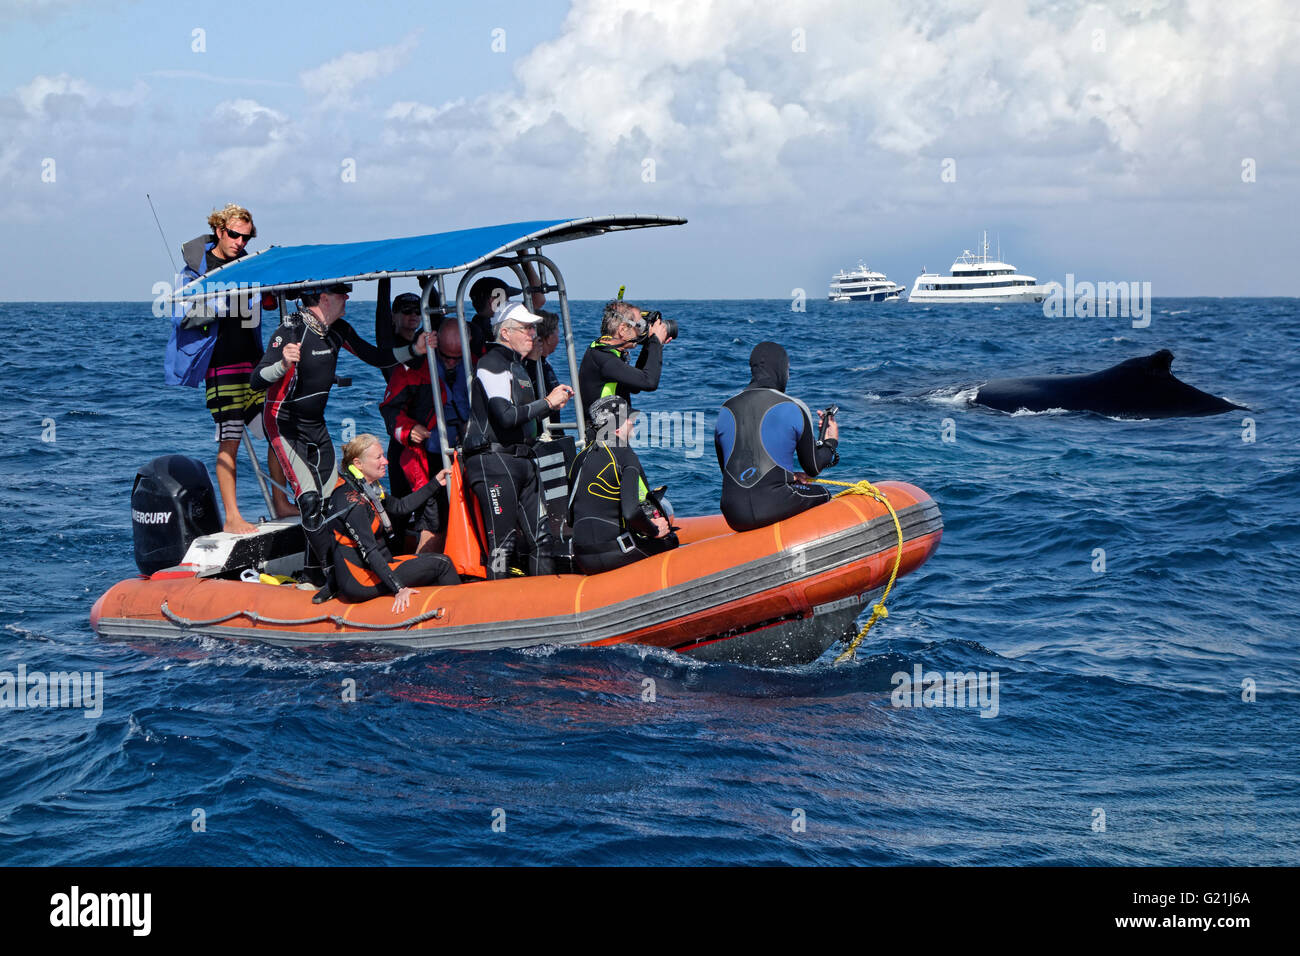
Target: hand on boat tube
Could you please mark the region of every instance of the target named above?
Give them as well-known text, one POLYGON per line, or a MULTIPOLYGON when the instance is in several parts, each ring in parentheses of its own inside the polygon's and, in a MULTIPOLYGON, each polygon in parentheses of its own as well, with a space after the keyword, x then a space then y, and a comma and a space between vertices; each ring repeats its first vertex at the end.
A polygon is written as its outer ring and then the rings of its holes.
POLYGON ((409 587, 404 587, 396 594, 392 608, 392 613, 397 614, 401 614, 407 610, 411 597, 419 592, 409 587))
POLYGON ((436 347, 437 342, 436 337, 436 333, 432 333, 425 332, 415 339, 411 347, 414 354, 421 356, 425 355, 428 351, 430 347, 436 347))
POLYGON ((290 343, 285 345, 282 351, 282 356, 286 365, 292 365, 300 362, 301 350, 301 345, 298 343, 290 343))

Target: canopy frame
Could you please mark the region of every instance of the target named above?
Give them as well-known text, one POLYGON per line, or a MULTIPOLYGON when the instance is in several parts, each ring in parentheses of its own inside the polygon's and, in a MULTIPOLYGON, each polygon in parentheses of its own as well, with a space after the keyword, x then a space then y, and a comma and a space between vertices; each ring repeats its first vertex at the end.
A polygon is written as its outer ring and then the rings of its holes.
MULTIPOLYGON (((306 279, 268 283, 238 282, 239 277, 262 257, 276 250, 282 253, 310 249, 338 251, 371 243, 320 244, 313 246, 274 246, 239 258, 196 279, 165 297, 169 301, 199 301, 227 294, 236 290, 263 293, 291 292, 336 283, 423 276, 441 276, 474 268, 486 262, 532 246, 537 249, 543 246, 609 233, 662 226, 686 224, 685 217, 634 214, 630 215, 608 215, 549 222, 500 245, 458 262, 407 269, 381 270, 321 275, 306 279)), ((409 239, 432 239, 472 233, 477 230, 459 230, 451 232, 416 236, 409 239)), ((502 224, 488 229, 503 228, 513 224, 502 224)), ((518 223, 522 227, 536 223, 518 223)))

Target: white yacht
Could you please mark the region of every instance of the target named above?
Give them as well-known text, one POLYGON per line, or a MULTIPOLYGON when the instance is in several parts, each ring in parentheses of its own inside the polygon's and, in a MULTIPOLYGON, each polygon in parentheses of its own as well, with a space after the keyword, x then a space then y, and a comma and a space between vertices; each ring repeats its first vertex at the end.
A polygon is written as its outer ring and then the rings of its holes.
POLYGON ((872 301, 897 301, 904 287, 887 279, 884 274, 869 269, 861 260, 857 269, 850 271, 842 270, 832 278, 828 298, 833 302, 872 301))
POLYGON ((1001 261, 990 257, 986 231, 982 238, 980 254, 967 250, 953 263, 950 275, 923 273, 915 281, 908 301, 914 303, 994 303, 1041 302, 1045 296, 1045 290, 1034 277, 1018 273, 1015 266, 1001 261))

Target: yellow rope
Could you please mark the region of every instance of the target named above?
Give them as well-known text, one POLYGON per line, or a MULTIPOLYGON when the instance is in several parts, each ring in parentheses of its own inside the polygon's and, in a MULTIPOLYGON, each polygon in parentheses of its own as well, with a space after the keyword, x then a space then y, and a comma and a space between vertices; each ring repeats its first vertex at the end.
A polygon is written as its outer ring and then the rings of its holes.
POLYGON ((893 520, 898 539, 897 548, 893 567, 888 582, 880 599, 873 607, 871 614, 866 623, 843 652, 838 655, 833 662, 837 665, 852 658, 856 649, 877 620, 887 617, 888 613, 885 602, 896 580, 903 552, 903 536, 899 519, 895 510, 885 495, 868 481, 862 480, 855 483, 840 482, 826 479, 811 479, 817 483, 841 487, 845 489, 834 496, 839 497, 851 494, 861 494, 872 498, 883 504, 888 510, 893 520))

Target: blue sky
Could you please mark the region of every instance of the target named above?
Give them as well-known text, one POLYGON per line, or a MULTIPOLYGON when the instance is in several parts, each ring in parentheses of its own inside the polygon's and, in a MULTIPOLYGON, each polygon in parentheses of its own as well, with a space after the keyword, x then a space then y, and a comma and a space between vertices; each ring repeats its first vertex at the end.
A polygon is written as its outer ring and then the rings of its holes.
POLYGON ((0 207, 9 228, 0 232, 0 299, 143 299, 170 270, 143 194, 151 192, 172 246, 200 233, 207 211, 233 199, 253 209, 261 235, 252 246, 371 239, 525 219, 628 211, 685 215, 689 226, 575 244, 556 254, 575 298, 604 298, 622 283, 645 298, 787 298, 796 287, 822 298, 831 273, 863 259, 908 286, 924 266, 942 270, 986 228, 1020 270, 1047 280, 1151 281, 1155 295, 1300 295, 1295 222, 1300 210, 1300 20, 1285 2, 1234 5, 1136 0, 1109 3, 810 0, 765 5, 746 0, 536 0, 475 5, 99 2, 13 0, 0 6, 0 207))

